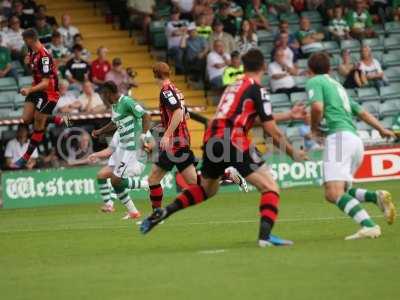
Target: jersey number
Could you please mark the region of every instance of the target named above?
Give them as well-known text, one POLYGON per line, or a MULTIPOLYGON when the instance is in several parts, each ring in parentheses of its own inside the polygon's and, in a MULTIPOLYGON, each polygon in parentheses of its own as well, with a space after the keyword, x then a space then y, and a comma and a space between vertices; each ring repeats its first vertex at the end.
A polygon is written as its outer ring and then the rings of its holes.
POLYGON ((351 113, 351 107, 349 98, 347 93, 343 86, 336 81, 330 78, 329 78, 335 85, 340 98, 341 98, 344 109, 348 112, 351 113))

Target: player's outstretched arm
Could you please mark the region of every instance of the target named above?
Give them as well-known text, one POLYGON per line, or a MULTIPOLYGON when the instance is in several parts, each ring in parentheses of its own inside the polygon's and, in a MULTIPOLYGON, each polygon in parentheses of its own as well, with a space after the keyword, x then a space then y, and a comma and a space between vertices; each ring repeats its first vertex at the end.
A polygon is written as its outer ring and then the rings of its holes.
POLYGON ((277 123, 282 122, 294 120, 303 120, 306 116, 306 108, 304 104, 303 103, 299 103, 299 104, 294 105, 292 109, 288 112, 276 113, 273 115, 274 119, 277 123))
POLYGON ((109 147, 105 149, 98 152, 93 153, 88 156, 86 160, 87 160, 87 163, 92 164, 98 162, 98 160, 103 159, 109 158, 112 154, 115 151, 111 148, 109 147))
POLYGON ((117 128, 116 124, 112 122, 109 122, 108 124, 103 127, 99 129, 95 130, 92 131, 92 136, 93 138, 97 138, 102 135, 115 132, 115 131, 117 128))
POLYGON ((274 119, 269 121, 267 121, 263 122, 263 128, 266 133, 267 133, 272 137, 274 145, 278 148, 286 152, 286 154, 290 156, 293 160, 298 161, 308 160, 306 153, 303 151, 296 151, 293 147, 288 141, 282 132, 277 125, 274 119))
POLYGON ((365 110, 361 110, 358 114, 358 117, 363 121, 378 131, 383 138, 396 138, 396 134, 392 131, 384 128, 380 122, 371 114, 365 110))
POLYGON ((43 80, 37 85, 30 87, 26 87, 21 89, 20 93, 24 96, 27 96, 28 94, 36 92, 45 90, 48 88, 49 84, 49 78, 43 78, 43 80))

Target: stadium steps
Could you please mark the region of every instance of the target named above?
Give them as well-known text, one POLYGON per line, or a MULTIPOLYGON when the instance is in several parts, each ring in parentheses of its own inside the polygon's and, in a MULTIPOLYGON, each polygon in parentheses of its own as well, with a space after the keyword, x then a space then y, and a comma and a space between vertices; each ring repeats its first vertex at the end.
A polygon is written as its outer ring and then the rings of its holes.
MULTIPOLYGON (((95 14, 92 2, 80 0, 40 0, 39 3, 47 4, 48 10, 48 14, 56 17, 60 23, 61 17, 65 13, 71 14, 72 19, 72 24, 78 27, 84 38, 84 46, 92 53, 92 57, 95 58, 96 49, 100 46, 104 46, 110 50, 108 56, 110 60, 116 57, 120 57, 126 67, 133 67, 138 74, 136 79, 140 87, 132 89, 132 94, 149 109, 158 109, 159 88, 154 79, 151 68, 155 61, 147 50, 146 46, 138 45, 135 39, 129 38, 128 31, 117 30, 113 28, 112 24, 107 24, 104 16, 101 15, 98 8, 95 14)), ((177 85, 180 90, 184 93, 187 106, 206 106, 207 103, 204 97, 203 91, 197 91, 189 89, 182 76, 177 76, 173 75, 172 79, 177 85)), ((189 129, 192 135, 193 149, 197 156, 201 156, 201 147, 204 130, 204 126, 190 119, 189 124, 189 129)), ((207 110, 204 116, 209 117, 213 115, 214 111, 211 112, 207 110)))

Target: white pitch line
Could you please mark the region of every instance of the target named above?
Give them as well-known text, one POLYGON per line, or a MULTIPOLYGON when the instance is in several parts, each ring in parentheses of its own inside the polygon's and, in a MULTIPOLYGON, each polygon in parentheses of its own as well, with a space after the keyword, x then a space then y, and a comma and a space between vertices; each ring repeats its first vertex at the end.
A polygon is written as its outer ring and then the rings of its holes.
POLYGON ((209 250, 197 251, 198 254, 210 255, 215 254, 219 254, 224 253, 227 251, 224 249, 217 249, 213 250, 209 250))
MULTIPOLYGON (((14 233, 37 232, 42 232, 47 231, 51 232, 58 231, 65 231, 84 230, 119 229, 126 229, 129 225, 130 224, 125 225, 111 226, 97 226, 75 227, 64 227, 49 229, 32 229, 26 228, 11 230, 0 229, 0 233, 14 233)), ((255 219, 241 220, 216 221, 198 222, 176 223, 168 223, 168 221, 165 222, 164 226, 172 227, 177 226, 197 226, 218 225, 239 224, 258 223, 259 221, 256 217, 255 219)), ((306 218, 286 218, 278 219, 277 224, 282 223, 309 222, 315 222, 334 221, 350 219, 349 217, 344 216, 342 217, 328 217, 306 218)), ((384 218, 380 215, 378 216, 370 216, 373 218, 384 218)))

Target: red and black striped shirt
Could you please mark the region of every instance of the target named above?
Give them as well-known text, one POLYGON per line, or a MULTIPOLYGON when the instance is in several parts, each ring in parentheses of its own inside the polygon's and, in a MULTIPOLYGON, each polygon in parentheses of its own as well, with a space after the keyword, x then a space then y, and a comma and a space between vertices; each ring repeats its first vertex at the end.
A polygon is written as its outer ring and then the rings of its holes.
POLYGON ((205 144, 211 138, 221 138, 219 139, 229 138, 231 143, 238 149, 242 151, 246 151, 250 148, 251 141, 248 136, 248 132, 252 128, 257 117, 263 122, 273 120, 271 103, 266 88, 262 87, 252 78, 246 76, 227 88, 222 96, 215 115, 211 121, 205 133, 204 140, 205 144))
POLYGON ((175 85, 170 82, 165 84, 164 84, 160 92, 160 102, 159 106, 161 114, 161 123, 165 130, 169 127, 173 114, 176 109, 183 109, 183 118, 173 134, 173 146, 170 150, 174 153, 181 149, 190 148, 190 136, 186 120, 186 109, 184 105, 184 97, 182 93, 175 87, 175 85))
POLYGON ((57 102, 59 98, 57 69, 54 63, 53 57, 43 45, 37 52, 30 51, 29 54, 30 63, 32 68, 33 76, 33 86, 37 85, 45 78, 49 78, 49 84, 46 90, 43 91, 48 95, 48 100, 53 102, 57 102))

